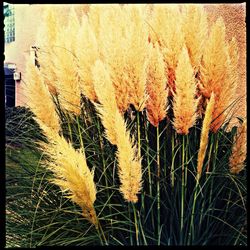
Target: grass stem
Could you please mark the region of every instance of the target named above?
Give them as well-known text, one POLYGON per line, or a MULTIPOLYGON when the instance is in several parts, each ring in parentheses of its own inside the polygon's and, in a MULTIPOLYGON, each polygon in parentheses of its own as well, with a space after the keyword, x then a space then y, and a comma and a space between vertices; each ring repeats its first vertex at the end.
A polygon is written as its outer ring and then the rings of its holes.
POLYGON ((181 172, 182 170, 181 185, 182 189, 181 194, 181 228, 180 226, 181 236, 183 232, 184 221, 183 223, 184 219, 184 205, 185 193, 184 195, 185 187, 185 171, 184 173, 185 169, 184 170, 185 166, 185 137, 183 134, 182 140, 183 138, 182 143, 182 167, 181 172))
POLYGON ((158 236, 159 238, 161 225, 160 218, 160 149, 159 126, 157 126, 157 222, 158 228, 157 233, 158 231, 158 236))

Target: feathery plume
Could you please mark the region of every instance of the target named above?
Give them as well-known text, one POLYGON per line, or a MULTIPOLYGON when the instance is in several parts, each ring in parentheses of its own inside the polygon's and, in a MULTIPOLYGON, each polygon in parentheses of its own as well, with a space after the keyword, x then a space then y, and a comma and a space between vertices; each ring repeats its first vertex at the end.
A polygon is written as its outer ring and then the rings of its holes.
POLYGON ((96 105, 96 108, 101 118, 105 131, 107 139, 109 140, 111 144, 117 144, 116 137, 116 132, 113 127, 114 127, 116 110, 118 109, 117 106, 115 98, 115 91, 111 80, 109 74, 102 61, 98 60, 97 60, 92 69, 93 81, 96 94, 101 105, 96 105))
POLYGON ((146 104, 147 115, 148 119, 153 126, 157 127, 160 121, 166 117, 167 101, 168 92, 166 89, 166 84, 165 67, 162 54, 159 49, 157 44, 154 49, 151 45, 149 52, 149 63, 147 71, 147 83, 146 88, 148 96, 146 104))
POLYGON ((60 22, 59 17, 56 12, 56 6, 46 6, 44 10, 44 15, 43 20, 44 20, 41 24, 37 33, 36 43, 39 47, 38 54, 40 69, 41 73, 43 76, 45 84, 47 84, 49 88, 50 93, 56 95, 57 93, 56 80, 56 76, 54 70, 54 50, 56 43, 56 37, 57 33, 60 29, 60 22))
POLYGON ((213 91, 218 96, 221 90, 224 86, 225 81, 227 77, 227 73, 226 69, 225 62, 227 62, 227 55, 225 39, 225 25, 222 18, 219 18, 213 25, 204 49, 202 60, 201 75, 201 81, 202 85, 200 90, 202 94, 208 99, 213 91))
POLYGON ((107 9, 109 5, 105 4, 90 4, 89 10, 88 13, 88 17, 89 23, 91 27, 91 28, 96 36, 97 40, 99 40, 99 35, 101 27, 100 28, 101 23, 100 18, 105 10, 106 7, 107 9))
POLYGON ((229 159, 229 163, 230 171, 232 174, 237 174, 244 169, 245 165, 244 162, 246 158, 247 148, 246 143, 247 145, 247 137, 246 139, 247 133, 247 128, 246 119, 241 126, 237 128, 237 133, 234 138, 234 144, 232 148, 232 153, 229 159))
POLYGON ((142 178, 141 161, 138 156, 137 151, 138 151, 135 143, 133 139, 130 139, 130 135, 126 128, 126 125, 123 118, 120 113, 116 110, 115 125, 115 130, 117 134, 117 152, 118 164, 119 168, 118 170, 121 183, 120 190, 124 197, 125 201, 136 203, 138 200, 137 194, 140 192, 142 184, 142 178))
POLYGON ((180 12, 179 6, 175 4, 168 5, 156 4, 153 10, 152 17, 149 21, 150 25, 150 38, 153 44, 159 43, 160 47, 162 51, 165 63, 166 75, 169 77, 167 82, 170 90, 169 94, 173 94, 175 90, 175 68, 176 70, 179 55, 181 52, 185 42, 184 38, 184 34, 182 31, 182 26, 183 18, 180 12))
POLYGON ((49 129, 44 126, 43 128, 46 132, 46 134, 49 140, 49 143, 40 143, 41 148, 49 158, 45 163, 46 167, 54 173, 54 177, 51 181, 60 187, 63 193, 67 195, 66 197, 70 199, 81 207, 83 216, 96 226, 98 225, 98 223, 94 207, 94 203, 96 199, 96 187, 94 181, 94 175, 90 171, 87 165, 85 157, 82 149, 78 150, 78 151, 73 148, 73 146, 57 133, 49 129))
POLYGON ((60 130, 59 118, 55 108, 55 105, 53 101, 47 85, 45 84, 41 73, 36 66, 33 65, 29 59, 26 65, 26 70, 25 79, 26 83, 24 86, 24 92, 27 98, 27 104, 36 117, 36 120, 40 126, 44 124, 55 131, 57 134, 60 130))
POLYGON ((196 72, 199 69, 201 58, 203 51, 205 43, 207 39, 208 32, 207 15, 203 7, 195 4, 184 4, 182 9, 184 17, 183 20, 183 26, 182 26, 184 34, 186 47, 187 47, 190 59, 192 65, 196 72))
POLYGON ((126 75, 127 79, 127 84, 129 88, 129 100, 131 104, 133 104, 136 110, 141 111, 144 109, 146 101, 146 73, 148 62, 148 55, 147 57, 149 47, 148 38, 148 26, 146 25, 147 9, 147 5, 127 5, 123 6, 124 11, 125 15, 126 31, 127 29, 126 39, 128 48, 126 56, 126 66, 124 74, 126 75))
POLYGON ((227 109, 234 99, 235 90, 236 90, 234 82, 231 71, 231 64, 228 47, 226 46, 225 37, 225 25, 222 18, 219 18, 213 26, 212 26, 210 34, 204 50, 204 52, 201 64, 201 84, 199 84, 200 93, 208 99, 213 91, 215 95, 215 106, 213 114, 213 121, 211 124, 211 131, 215 133, 222 126, 226 119, 228 111, 227 109))
POLYGON ((77 45, 75 39, 72 39, 72 37, 77 36, 79 29, 79 22, 75 12, 72 7, 69 16, 69 21, 67 26, 60 31, 57 35, 57 43, 58 45, 55 51, 55 57, 54 70, 56 74, 58 90, 59 94, 59 100, 62 107, 66 110, 75 114, 76 115, 80 115, 81 112, 80 103, 81 98, 80 93, 79 81, 77 72, 76 61, 76 57, 75 53, 77 45))
POLYGON ((99 57, 99 54, 97 41, 94 33, 90 25, 86 15, 83 15, 82 22, 80 28, 78 32, 78 36, 77 40, 81 42, 79 42, 77 48, 78 66, 78 73, 80 78, 79 81, 80 87, 83 94, 92 101, 97 101, 97 97, 94 88, 93 84, 93 80, 91 72, 91 68, 92 66, 99 57))
POLYGON ((196 88, 196 84, 193 69, 189 59, 188 53, 186 48, 184 47, 180 55, 178 65, 176 69, 176 93, 174 93, 173 111, 174 113, 174 121, 173 123, 177 133, 184 134, 188 134, 190 129, 195 123, 197 115, 196 112, 198 103, 198 99, 195 99, 196 88))
POLYGON ((137 195, 141 188, 141 181, 142 177, 140 160, 137 154, 137 150, 134 141, 130 139, 129 132, 126 128, 126 123, 125 125, 124 119, 118 108, 116 104, 114 86, 113 88, 112 82, 109 76, 109 73, 102 62, 98 59, 92 69, 95 89, 99 101, 102 105, 96 105, 98 111, 102 120, 103 125, 104 125, 107 138, 112 144, 117 145, 117 155, 119 167, 119 175, 121 183, 120 189, 125 199, 130 202, 137 202, 137 195))
POLYGON ((206 108, 205 115, 203 122, 200 141, 200 146, 198 154, 197 174, 197 176, 198 181, 201 175, 203 163, 205 157, 208 140, 209 130, 212 119, 212 115, 214 108, 215 101, 215 97, 213 93, 212 93, 209 101, 206 108))
POLYGON ((125 112, 129 105, 129 94, 128 77, 126 73, 125 75, 127 65, 128 65, 126 60, 129 48, 128 45, 128 40, 125 35, 125 31, 128 32, 127 28, 128 26, 122 10, 120 5, 107 5, 101 10, 100 17, 99 42, 100 53, 110 73, 110 77, 114 86, 117 105, 121 112, 125 112), (116 38, 119 37, 119 39, 116 38))
MULTIPOLYGON (((228 80, 230 84, 231 93, 231 97, 229 94, 228 101, 229 103, 235 100, 237 96, 232 94, 237 92, 236 91, 236 90, 239 83, 239 78, 238 65, 239 55, 237 43, 237 42, 234 36, 233 39, 229 42, 228 47, 229 60, 230 60, 229 68, 228 72, 229 70, 228 80)), ((236 126, 238 122, 237 118, 233 117, 230 121, 229 125, 227 129, 228 130, 230 130, 235 124, 236 126)), ((237 105, 235 105, 232 109, 231 113, 234 113, 239 106, 237 105)))

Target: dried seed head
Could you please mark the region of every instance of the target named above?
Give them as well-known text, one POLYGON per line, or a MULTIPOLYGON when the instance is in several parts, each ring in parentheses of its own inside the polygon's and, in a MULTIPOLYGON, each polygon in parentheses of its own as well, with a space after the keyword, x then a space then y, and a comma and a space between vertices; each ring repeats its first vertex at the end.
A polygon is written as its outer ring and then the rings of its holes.
POLYGON ((24 92, 27 98, 27 103, 31 110, 36 116, 36 120, 40 126, 44 124, 52 129, 57 133, 60 131, 60 121, 57 113, 55 108, 56 108, 51 95, 49 91, 48 87, 44 82, 43 78, 40 72, 37 67, 32 64, 30 60, 27 61, 26 68, 25 80, 26 84, 24 86, 24 92))
POLYGON ((237 133, 234 138, 234 144, 232 149, 232 153, 229 159, 230 172, 234 174, 237 174, 244 169, 245 165, 244 162, 246 158, 247 148, 247 128, 246 119, 243 123, 238 129, 237 133))
POLYGON ((166 115, 168 91, 166 88, 166 82, 167 80, 165 74, 165 69, 163 57, 157 44, 154 48, 151 45, 149 52, 149 63, 147 71, 147 83, 146 88, 148 96, 146 104, 147 115, 148 119, 153 126, 157 127, 160 121, 164 119, 166 115))
POLYGON ((173 105, 174 117, 174 121, 173 123, 177 133, 184 134, 188 134, 190 129, 195 123, 197 115, 196 113, 198 102, 195 98, 196 90, 196 83, 193 69, 191 65, 186 47, 184 47, 180 55, 178 65, 176 69, 176 93, 174 93, 174 101, 173 105))
POLYGON ((195 4, 186 4, 182 6, 182 12, 184 16, 183 21, 183 30, 185 38, 185 43, 188 50, 189 55, 190 59, 192 65, 196 72, 199 68, 201 59, 204 48, 205 42, 207 39, 208 32, 207 15, 203 7, 195 4))
POLYGON ((92 74, 95 91, 97 96, 100 103, 100 105, 96 105, 96 108, 99 113, 100 116, 104 127, 107 139, 113 144, 116 145, 117 141, 117 137, 116 132, 113 127, 114 127, 115 119, 115 115, 118 108, 116 103, 115 96, 115 92, 108 70, 106 69, 104 64, 99 60, 98 59, 92 69, 92 74))
POLYGON ((197 178, 199 179, 201 175, 202 171, 203 162, 205 157, 208 140, 208 138, 210 126, 212 119, 212 115, 214 108, 215 101, 215 97, 213 93, 212 93, 209 101, 206 108, 205 115, 203 122, 200 141, 200 146, 198 155, 197 174, 197 178))
POLYGON ((49 143, 42 143, 40 144, 42 151, 50 158, 44 162, 45 166, 54 173, 54 177, 51 181, 62 189, 62 192, 66 194, 66 197, 70 199, 81 207, 83 211, 83 216, 87 218, 93 224, 97 225, 97 218, 95 213, 94 204, 96 197, 96 187, 94 181, 94 176, 89 169, 87 165, 85 157, 82 149, 78 150, 78 151, 73 148, 73 146, 57 133, 44 126, 43 128, 46 132, 46 134, 49 140, 49 143))

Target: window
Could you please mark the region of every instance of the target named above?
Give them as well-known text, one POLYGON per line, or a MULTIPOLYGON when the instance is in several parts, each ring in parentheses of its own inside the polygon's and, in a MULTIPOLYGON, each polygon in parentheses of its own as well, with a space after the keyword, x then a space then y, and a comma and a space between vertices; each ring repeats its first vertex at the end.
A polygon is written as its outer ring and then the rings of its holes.
POLYGON ((14 5, 12 4, 4 3, 4 22, 5 28, 4 26, 5 36, 5 42, 8 43, 15 41, 15 18, 14 5))

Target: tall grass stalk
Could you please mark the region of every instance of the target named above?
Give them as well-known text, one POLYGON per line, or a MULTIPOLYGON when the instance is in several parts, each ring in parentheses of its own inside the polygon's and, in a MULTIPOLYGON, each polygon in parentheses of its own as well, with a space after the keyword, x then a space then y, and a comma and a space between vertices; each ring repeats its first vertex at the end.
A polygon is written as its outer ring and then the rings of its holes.
POLYGON ((83 150, 84 158, 85 156, 85 150, 83 141, 82 137, 81 126, 79 121, 79 117, 77 116, 76 118, 78 131, 78 135, 80 139, 80 145, 83 150))
POLYGON ((181 235, 183 235, 184 215, 184 211, 185 195, 185 135, 183 135, 182 138, 182 159, 181 176, 181 222, 180 227, 181 235))
MULTIPOLYGON (((157 164, 157 228, 158 238, 160 235, 161 224, 160 215, 160 201, 161 203, 160 196, 160 143, 159 128, 159 124, 156 129, 156 144, 157 164)), ((159 241, 158 244, 159 246, 159 241)))
POLYGON ((199 180, 200 179, 196 177, 196 184, 194 189, 194 193, 192 205, 192 209, 190 223, 188 239, 188 245, 190 245, 194 239, 194 220, 196 205, 198 194, 199 180))
MULTIPOLYGON (((153 192, 152 190, 153 186, 151 170, 150 155, 150 145, 148 136, 149 130, 149 122, 146 122, 145 126, 146 128, 145 134, 147 146, 146 144, 147 166, 148 175, 149 189, 149 193, 151 200, 153 197, 153 192)), ((153 230, 155 229, 154 218, 154 216, 153 209, 150 214, 151 214, 151 219, 153 230)))
POLYGON ((171 172, 171 184, 172 188, 174 188, 175 176, 174 167, 175 151, 175 137, 174 133, 172 133, 171 140, 171 151, 172 155, 171 159, 172 157, 171 172))

